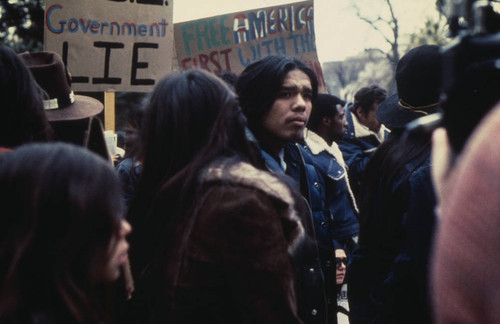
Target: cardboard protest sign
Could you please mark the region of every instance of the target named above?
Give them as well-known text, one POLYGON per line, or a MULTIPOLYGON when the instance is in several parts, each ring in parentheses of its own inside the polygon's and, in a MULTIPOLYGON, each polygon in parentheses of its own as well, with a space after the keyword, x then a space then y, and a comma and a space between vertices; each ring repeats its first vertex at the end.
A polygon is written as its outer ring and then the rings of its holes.
POLYGON ((225 70, 239 73, 251 63, 267 55, 274 54, 281 54, 295 56, 310 65, 317 74, 320 88, 325 89, 325 83, 316 51, 314 28, 313 1, 299 2, 224 15, 175 24, 174 29, 178 66, 182 69, 188 69, 192 67, 199 67, 215 73, 225 70))
POLYGON ((76 91, 103 91, 107 90, 144 92, 151 91, 158 80, 171 70, 173 51, 173 0, 57 0, 46 0, 44 43, 45 50, 56 52, 62 57, 72 76, 72 88, 76 91))

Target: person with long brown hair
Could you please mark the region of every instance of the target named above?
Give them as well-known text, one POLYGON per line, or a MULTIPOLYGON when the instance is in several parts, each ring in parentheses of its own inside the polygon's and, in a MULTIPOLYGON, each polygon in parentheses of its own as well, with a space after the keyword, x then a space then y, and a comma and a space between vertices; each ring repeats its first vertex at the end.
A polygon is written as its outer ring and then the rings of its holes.
POLYGON ((235 95, 221 79, 200 70, 190 70, 165 77, 157 85, 145 110, 140 129, 140 137, 143 148, 139 157, 144 164, 136 192, 129 209, 128 218, 135 228, 131 240, 131 262, 136 284, 136 292, 132 298, 131 313, 123 320, 144 323, 300 323, 296 311, 291 253, 303 230, 297 217, 290 188, 277 177, 263 170, 263 166, 256 157, 254 144, 247 138, 246 121, 235 95))
POLYGON ((102 158, 83 148, 63 143, 39 143, 20 146, 2 156, 0 163, 0 203, 2 210, 0 221, 0 323, 5 324, 60 324, 76 323, 80 324, 111 323, 113 302, 111 298, 112 284, 120 276, 122 267, 127 261, 128 244, 124 238, 130 231, 130 225, 123 219, 120 185, 119 180, 112 166, 102 158))

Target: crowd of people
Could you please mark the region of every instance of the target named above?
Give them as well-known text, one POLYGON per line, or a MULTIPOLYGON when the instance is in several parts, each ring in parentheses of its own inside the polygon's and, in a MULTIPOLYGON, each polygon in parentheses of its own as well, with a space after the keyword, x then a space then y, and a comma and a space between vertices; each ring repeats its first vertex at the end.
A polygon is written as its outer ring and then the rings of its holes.
POLYGON ((490 90, 478 100, 475 80, 481 80, 483 71, 472 71, 455 95, 442 99, 443 58, 438 45, 421 45, 404 54, 396 66, 397 93, 391 95, 379 85, 365 85, 347 100, 320 91, 314 70, 297 58, 283 55, 269 55, 248 65, 239 75, 227 71, 216 75, 198 68, 172 73, 159 80, 144 102, 129 114, 124 159, 115 163, 107 150, 99 115, 104 108, 100 100, 72 93, 70 74, 59 56, 53 52, 19 53, 0 45, 0 92, 4 100, 0 122, 0 202, 4 208, 0 220, 0 324, 229 323, 379 324, 384 323, 500 323, 498 279, 500 270, 496 249, 499 245, 498 159, 493 137, 500 121, 500 108, 493 109, 500 96, 490 90), (463 129, 457 128, 455 109, 466 115, 474 103, 482 107, 463 129), (487 265, 478 269, 472 259, 479 256, 487 265))

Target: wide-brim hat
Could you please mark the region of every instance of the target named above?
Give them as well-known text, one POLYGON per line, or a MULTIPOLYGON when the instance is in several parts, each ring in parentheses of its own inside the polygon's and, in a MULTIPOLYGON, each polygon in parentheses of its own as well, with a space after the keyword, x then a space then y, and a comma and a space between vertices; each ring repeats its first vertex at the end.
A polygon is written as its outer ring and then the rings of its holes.
POLYGON ((376 116, 379 121, 390 129, 393 128, 403 128, 410 122, 417 118, 437 112, 439 105, 440 91, 442 70, 441 57, 439 46, 435 45, 424 45, 415 48, 406 53, 399 61, 396 70, 397 93, 385 99, 379 106, 376 112, 376 116))
POLYGON ((29 52, 19 54, 30 70, 37 83, 46 94, 46 98, 44 98, 44 107, 48 121, 78 120, 94 116, 102 112, 104 107, 100 101, 94 98, 86 96, 74 94, 71 87, 71 78, 61 58, 57 53, 51 52, 29 52))

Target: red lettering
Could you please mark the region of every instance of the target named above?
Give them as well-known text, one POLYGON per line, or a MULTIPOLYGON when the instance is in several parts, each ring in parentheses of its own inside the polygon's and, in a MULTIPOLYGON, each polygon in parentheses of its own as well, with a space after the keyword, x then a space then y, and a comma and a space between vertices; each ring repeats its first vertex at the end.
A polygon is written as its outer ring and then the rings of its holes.
POLYGON ((218 69, 214 72, 220 72, 222 71, 221 66, 219 62, 219 52, 215 51, 214 51, 210 53, 210 62, 218 69))
POLYGON ((229 48, 224 50, 218 51, 213 51, 208 54, 200 54, 194 57, 187 57, 181 60, 181 65, 182 69, 188 69, 193 66, 202 68, 208 71, 213 72, 219 72, 223 70, 231 71, 230 59, 229 54, 233 49, 229 48))
POLYGON ((204 54, 200 54, 199 57, 200 67, 208 71, 210 71, 210 70, 207 64, 209 61, 209 56, 208 56, 204 54))

